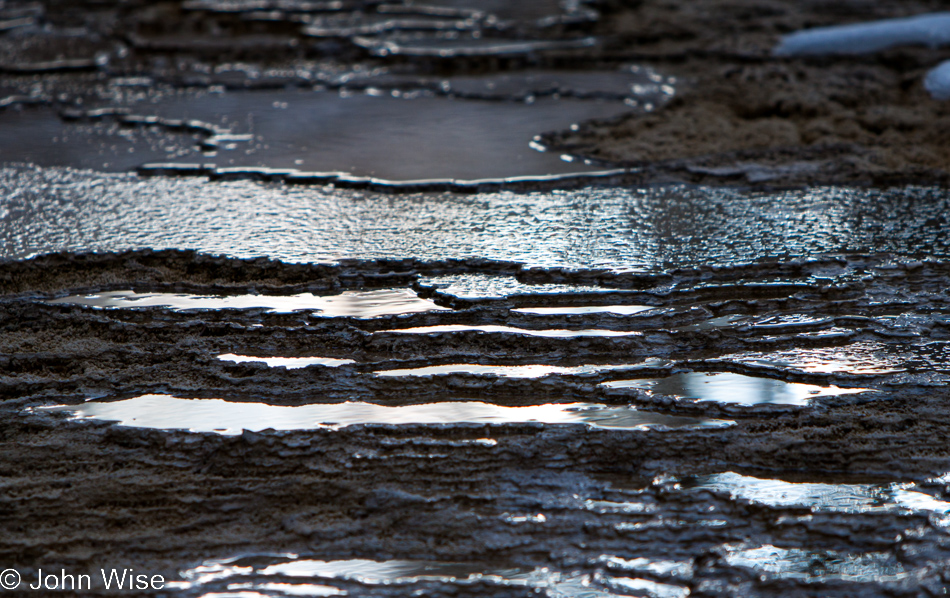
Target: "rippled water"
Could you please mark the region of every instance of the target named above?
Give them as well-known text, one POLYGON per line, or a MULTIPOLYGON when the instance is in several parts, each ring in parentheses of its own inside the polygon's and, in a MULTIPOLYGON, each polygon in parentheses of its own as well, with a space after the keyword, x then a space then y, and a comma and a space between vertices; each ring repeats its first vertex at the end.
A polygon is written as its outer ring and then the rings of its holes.
POLYGON ((458 401, 389 407, 375 404, 355 402, 332 404, 313 404, 291 407, 213 399, 186 399, 154 394, 119 401, 105 402, 90 401, 81 405, 54 408, 71 412, 77 418, 105 420, 136 427, 239 434, 244 430, 300 430, 324 428, 337 429, 359 424, 442 424, 475 423, 492 424, 538 422, 550 424, 585 424, 595 428, 640 430, 656 427, 726 427, 733 423, 723 420, 689 418, 642 411, 627 406, 610 406, 582 403, 537 405, 524 407, 507 407, 472 401, 458 401))
POLYGON ((464 299, 497 299, 523 295, 547 295, 577 293, 591 293, 608 292, 612 289, 587 285, 543 284, 529 284, 523 283, 513 276, 496 276, 480 274, 458 274, 434 277, 423 277, 420 281, 421 285, 435 289, 441 294, 464 299))
POLYGON ((767 257, 805 257, 829 252, 890 251, 900 256, 950 256, 950 242, 936 219, 950 209, 950 194, 938 189, 903 188, 880 191, 830 188, 745 195, 728 189, 673 187, 644 189, 600 188, 534 193, 383 195, 365 192, 242 182, 222 182, 211 185, 202 180, 142 179, 127 175, 103 175, 58 169, 0 168, 0 257, 20 257, 61 250, 116 250, 132 248, 186 248, 239 257, 268 256, 292 262, 387 257, 430 259, 481 258, 521 262, 527 265, 642 270, 663 266, 748 262, 767 257))

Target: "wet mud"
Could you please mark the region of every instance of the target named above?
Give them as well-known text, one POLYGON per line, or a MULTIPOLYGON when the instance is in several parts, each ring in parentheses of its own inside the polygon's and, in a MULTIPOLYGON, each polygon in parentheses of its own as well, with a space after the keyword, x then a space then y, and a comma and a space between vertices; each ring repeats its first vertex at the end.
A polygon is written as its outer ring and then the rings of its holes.
POLYGON ((3 419, 6 537, 3 561, 80 569, 108 559, 166 572, 180 596, 237 589, 281 596, 288 585, 355 595, 534 595, 775 595, 790 591, 811 595, 913 595, 943 586, 948 482, 936 474, 950 470, 945 406, 950 369, 950 326, 945 264, 869 256, 721 268, 699 267, 654 274, 565 269, 556 276, 562 292, 550 293, 550 277, 532 295, 539 271, 486 261, 374 262, 316 265, 206 257, 193 252, 137 252, 80 256, 64 254, 2 264, 3 419), (375 294, 393 308, 332 315, 318 311, 310 294, 334 298, 401 287, 443 307, 417 313, 400 293, 375 294), (517 277, 521 290, 464 300, 422 281, 472 275, 517 277), (204 304, 124 300, 120 307, 71 298, 112 297, 131 287, 142 297, 209 297, 204 304), (672 381, 723 375, 742 379, 705 398, 672 381), (491 323, 532 331, 599 329, 614 335, 552 337, 476 328, 491 323), (585 310, 536 313, 525 308, 598 306, 608 302, 652 307, 629 314, 585 310), (472 330, 398 334, 415 326, 473 326, 472 330), (209 299, 224 296, 242 298, 259 293, 259 308, 209 299), (780 400, 782 386, 804 389, 796 401, 780 400), (299 304, 300 311, 271 310, 276 300, 299 304), (318 358, 306 366, 266 358, 318 358))
MULTIPOLYGON (((0 2, 0 569, 16 568, 29 585, 41 571, 97 575, 104 566, 165 575, 166 586, 141 595, 250 598, 297 596, 545 596, 559 598, 943 595, 950 586, 950 295, 945 105, 924 90, 924 73, 949 56, 947 48, 902 47, 867 56, 777 57, 772 52, 784 34, 811 27, 941 10, 939 2, 658 2, 255 0, 0 2)), ((96 582, 87 590, 22 588, 10 595, 117 595, 96 582)))

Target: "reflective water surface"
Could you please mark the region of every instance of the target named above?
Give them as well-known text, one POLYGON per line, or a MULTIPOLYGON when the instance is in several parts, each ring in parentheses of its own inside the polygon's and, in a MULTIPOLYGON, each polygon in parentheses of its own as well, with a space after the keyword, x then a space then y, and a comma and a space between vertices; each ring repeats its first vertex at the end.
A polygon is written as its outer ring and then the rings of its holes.
POLYGON ((281 90, 225 93, 174 93, 150 102, 128 106, 142 124, 118 126, 113 118, 64 124, 51 108, 35 108, 22 112, 0 110, 0 163, 25 161, 44 166, 65 166, 110 171, 126 171, 147 163, 211 164, 220 167, 265 167, 324 173, 343 173, 395 181, 430 179, 471 180, 592 171, 598 169, 579 160, 562 161, 560 155, 531 148, 534 136, 592 118, 615 116, 630 109, 620 101, 540 98, 531 103, 469 100, 385 91, 350 93, 281 90), (149 122, 199 122, 227 133, 212 144, 202 143, 203 135, 187 131, 170 131, 149 122))
POLYGON ((458 274, 434 277, 424 277, 420 280, 420 284, 437 289, 439 293, 465 299, 500 299, 520 295, 540 295, 578 293, 590 293, 607 292, 611 290, 603 287, 584 285, 546 284, 527 284, 520 281, 515 276, 495 276, 480 274, 458 274))
POLYGON ((814 373, 843 373, 859 375, 877 376, 895 374, 915 369, 950 372, 950 345, 945 341, 906 343, 898 346, 877 342, 862 341, 842 346, 817 348, 800 348, 770 352, 751 352, 726 355, 725 359, 742 363, 814 373))
POLYGON ((70 304, 101 308, 121 308, 166 307, 177 311, 203 309, 265 309, 272 313, 288 313, 296 311, 313 311, 317 315, 328 317, 347 317, 370 318, 379 316, 448 310, 428 300, 418 297, 413 291, 406 289, 387 289, 368 291, 347 291, 338 295, 316 296, 308 292, 290 296, 260 295, 207 296, 166 293, 137 293, 133 291, 121 291, 105 292, 92 295, 72 296, 48 300, 53 304, 70 304))
POLYGON ((356 361, 351 359, 324 358, 322 357, 259 357, 230 354, 220 354, 217 359, 238 363, 257 362, 262 362, 271 367, 284 367, 288 369, 298 369, 308 367, 312 365, 319 365, 329 367, 337 367, 349 364, 356 363, 356 361))
POLYGON ((808 581, 887 582, 892 582, 907 578, 909 574, 894 555, 886 553, 849 554, 832 551, 806 550, 796 548, 788 549, 767 545, 755 548, 733 550, 728 552, 724 560, 728 565, 752 569, 778 579, 796 579, 808 581))
POLYGON ((639 364, 601 365, 559 366, 537 364, 533 365, 493 365, 471 364, 451 364, 430 366, 408 369, 378 370, 375 375, 385 377, 424 376, 445 374, 462 373, 517 378, 536 378, 554 374, 565 375, 576 375, 591 374, 608 371, 635 369, 640 369, 646 367, 659 367, 666 363, 660 360, 649 360, 639 364))
POLYGON ((542 315, 576 315, 596 313, 610 313, 620 315, 632 315, 651 310, 656 308, 651 306, 631 305, 604 305, 602 306, 584 306, 562 307, 538 307, 516 308, 511 311, 515 312, 542 315))
POLYGON ((130 399, 110 402, 88 402, 81 405, 54 407, 74 414, 77 418, 113 421, 123 425, 146 428, 187 430, 235 435, 243 431, 280 430, 299 430, 325 428, 338 429, 357 424, 439 424, 472 423, 495 424, 533 422, 552 424, 583 424, 597 428, 640 430, 656 427, 723 427, 731 425, 730 421, 681 417, 641 411, 625 406, 607 406, 587 403, 553 404, 522 407, 507 407, 472 401, 461 401, 397 406, 393 407, 357 402, 330 404, 313 404, 292 407, 243 402, 233 402, 217 399, 185 399, 166 395, 150 394, 130 399))
POLYGON ((436 325, 432 326, 385 330, 380 332, 410 334, 423 334, 453 332, 476 332, 520 334, 522 335, 555 338, 602 337, 615 337, 636 335, 643 334, 635 331, 593 330, 575 330, 547 329, 537 330, 495 325, 436 325))
POLYGON ((746 194, 727 189, 681 187, 631 188, 592 188, 541 193, 516 193, 387 195, 360 191, 234 181, 211 184, 199 179, 142 178, 55 169, 0 167, 0 256, 14 258, 62 250, 109 251, 146 247, 190 249, 237 257, 271 257, 291 262, 390 257, 423 259, 484 258, 544 267, 601 268, 617 271, 650 270, 658 267, 751 262, 766 257, 792 258, 853 251, 892 252, 899 256, 950 257, 950 242, 939 219, 950 210, 950 194, 941 189, 895 188, 884 190, 825 188, 746 194))
MULTIPOLYGON (((377 561, 365 559, 335 560, 316 560, 288 554, 284 555, 242 557, 208 562, 181 573, 181 581, 169 583, 168 587, 178 590, 211 589, 231 592, 245 590, 269 592, 253 596, 271 596, 271 592, 285 589, 276 587, 273 580, 293 580, 293 587, 314 587, 318 595, 342 595, 356 583, 359 594, 371 594, 373 586, 406 586, 406 595, 426 595, 426 582, 445 584, 471 588, 475 586, 487 591, 509 588, 523 588, 533 594, 553 598, 623 598, 632 595, 654 598, 684 598, 690 593, 686 587, 643 579, 564 572, 549 568, 507 568, 477 563, 459 563, 401 560, 377 561), (319 581, 320 585, 313 586, 313 581, 319 581)), ((235 596, 240 594, 215 593, 204 596, 235 596)))
POLYGON ((844 484, 822 483, 794 483, 781 480, 752 477, 729 472, 719 474, 689 478, 682 482, 683 487, 692 490, 707 490, 727 494, 734 500, 744 500, 775 507, 799 506, 817 511, 829 511, 845 513, 903 510, 914 512, 934 513, 940 515, 950 513, 950 502, 943 501, 921 491, 913 490, 913 484, 844 484))
POLYGON ((765 404, 806 405, 811 398, 870 392, 875 391, 865 388, 840 388, 836 386, 819 386, 727 373, 688 372, 675 374, 664 378, 657 378, 610 381, 602 385, 611 388, 635 388, 655 393, 705 401, 747 405, 765 404))

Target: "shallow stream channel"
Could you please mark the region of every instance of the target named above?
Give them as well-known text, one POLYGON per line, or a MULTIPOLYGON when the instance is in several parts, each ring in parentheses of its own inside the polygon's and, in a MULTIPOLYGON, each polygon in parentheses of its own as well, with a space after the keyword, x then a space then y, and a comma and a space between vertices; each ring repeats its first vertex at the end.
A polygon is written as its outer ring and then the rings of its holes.
MULTIPOLYGON (((658 110, 677 95, 677 78, 635 62, 578 62, 596 44, 596 8, 585 3, 469 3, 196 2, 172 3, 208 22, 245 23, 230 34, 250 48, 241 61, 208 60, 215 36, 179 36, 143 7, 119 50, 95 36, 24 23, 0 35, 7 52, 55 36, 68 58, 7 57, 0 124, 0 563, 32 584, 50 571, 83 574, 120 566, 165 579, 144 594, 212 598, 311 596, 546 596, 552 598, 828 596, 936 596, 950 585, 950 234, 950 192, 938 186, 756 188, 632 182, 638 167, 604 163, 547 145, 544 135, 590 121, 658 110), (279 47, 289 26, 334 59, 274 67, 253 61, 258 49, 279 47)), ((0 0, 9 20, 42 17, 0 0)), ((84 595, 115 595, 95 581, 84 595)))

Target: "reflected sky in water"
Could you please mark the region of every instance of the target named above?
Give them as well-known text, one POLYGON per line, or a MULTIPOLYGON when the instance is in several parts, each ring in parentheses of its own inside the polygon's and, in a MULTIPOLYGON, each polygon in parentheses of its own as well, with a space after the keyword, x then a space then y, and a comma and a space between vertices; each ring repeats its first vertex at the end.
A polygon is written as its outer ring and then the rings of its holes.
POLYGON ((703 265, 754 261, 762 257, 811 257, 827 252, 866 251, 937 257, 950 255, 950 241, 937 218, 950 210, 950 192, 934 189, 857 190, 834 188, 747 194, 725 189, 659 187, 646 189, 598 188, 540 193, 432 194, 383 195, 366 192, 245 182, 208 182, 201 179, 138 178, 130 175, 102 175, 65 170, 8 167, 0 169, 0 257, 17 257, 62 250, 116 250, 147 247, 192 249, 239 257, 268 256, 291 262, 332 261, 345 258, 412 257, 427 260, 453 258, 487 258, 543 266, 646 270, 666 265, 703 265))
POLYGON ((461 373, 480 375, 492 375, 513 378, 537 378, 553 374, 566 375, 576 375, 591 374, 608 371, 635 369, 647 367, 661 367, 668 363, 662 360, 651 360, 639 364, 560 366, 538 364, 528 365, 494 365, 472 364, 448 364, 406 369, 381 370, 374 373, 378 376, 386 377, 421 376, 461 373))
POLYGON ((520 295, 546 295, 568 293, 589 293, 608 292, 613 290, 608 288, 586 285, 546 284, 527 284, 520 281, 515 276, 497 276, 481 274, 458 274, 433 277, 424 277, 420 279, 420 284, 437 289, 441 293, 464 299, 497 299, 520 295))
POLYGON ((719 474, 689 478, 683 481, 683 487, 693 490, 706 490, 727 494, 734 500, 745 500, 775 507, 788 507, 797 506, 819 510, 847 513, 902 510, 942 515, 950 512, 950 503, 913 489, 913 484, 845 484, 823 483, 794 483, 775 479, 759 478, 727 472, 719 474))
POLYGON ((585 403, 536 405, 524 407, 508 407, 473 401, 459 401, 398 406, 392 407, 360 402, 295 406, 278 406, 248 402, 233 402, 217 399, 183 399, 167 395, 151 394, 130 399, 110 402, 88 402, 81 405, 50 408, 74 413, 74 417, 110 421, 133 427, 186 430, 236 435, 243 431, 280 430, 300 430, 324 428, 338 429, 357 424, 438 424, 471 423, 496 424, 534 422, 553 424, 584 424, 597 428, 640 430, 656 427, 726 427, 734 423, 723 420, 699 419, 641 411, 625 406, 609 406, 585 403))
POLYGON ((230 354, 220 354, 217 359, 237 363, 262 362, 271 367, 283 367, 289 369, 299 369, 315 365, 330 367, 338 367, 344 365, 356 363, 355 360, 349 359, 326 358, 322 357, 260 357, 230 354))
MULTIPOLYGON (((276 91, 210 93, 182 92, 157 97, 157 101, 130 106, 134 114, 171 120, 196 120, 240 136, 237 141, 220 143, 215 154, 204 153, 197 147, 198 135, 151 128, 119 128, 110 118, 97 123, 63 123, 53 109, 39 108, 22 111, 0 111, 0 163, 18 162, 124 172, 147 163, 213 164, 219 167, 267 167, 326 173, 335 172, 398 181, 426 179, 477 179, 548 175, 597 170, 579 160, 566 161, 556 152, 543 152, 530 147, 534 137, 547 131, 565 129, 576 122, 619 115, 630 110, 622 101, 539 98, 532 103, 473 100, 439 97, 394 97, 388 90, 372 94, 280 89, 276 91)), ((614 76, 634 83, 636 77, 618 71, 614 76)))
MULTIPOLYGON (((725 360, 777 368, 797 370, 804 372, 817 374, 838 373, 865 375, 877 375, 892 374, 904 371, 905 357, 892 346, 874 342, 860 342, 838 347, 799 348, 768 352, 751 351, 746 353, 736 353, 724 356, 725 360)), ((913 348, 909 346, 905 350, 912 353, 913 348)))
POLYGON ((513 312, 540 315, 578 315, 596 313, 609 313, 619 315, 634 315, 641 312, 648 311, 655 308, 650 306, 628 305, 599 305, 597 306, 546 307, 539 307, 517 308, 512 310, 513 312))
MULTIPOLYGON (((359 584, 366 590, 373 586, 406 586, 408 596, 412 586, 428 582, 436 582, 464 587, 477 583, 498 588, 521 588, 533 594, 550 598, 624 598, 633 595, 654 598, 684 598, 690 594, 687 587, 643 579, 604 575, 598 576, 576 572, 564 572, 551 568, 505 568, 478 563, 461 563, 402 560, 376 561, 365 559, 333 560, 316 560, 289 555, 246 557, 208 562, 181 573, 181 581, 168 582, 167 587, 177 590, 208 589, 249 590, 266 593, 282 590, 274 585, 274 579, 292 580, 297 588, 314 587, 318 596, 343 595, 334 593, 334 583, 347 582, 359 584)), ((424 587, 412 595, 423 595, 424 587)), ((205 594, 205 596, 224 596, 224 594, 205 594)))
POLYGON ((437 305, 432 301, 418 297, 415 292, 408 289, 386 289, 369 291, 347 291, 337 295, 319 296, 308 293, 287 296, 265 295, 202 296, 167 293, 136 293, 132 291, 105 292, 91 295, 78 295, 54 299, 47 302, 54 304, 69 304, 100 308, 124 308, 167 307, 176 311, 214 309, 247 309, 262 308, 271 313, 290 313, 296 311, 313 311, 317 315, 329 317, 349 317, 368 318, 386 315, 394 315, 432 311, 444 311, 449 309, 437 305))
POLYGON ((795 548, 789 549, 767 545, 755 548, 730 551, 723 560, 729 565, 752 569, 774 577, 785 579, 796 579, 809 581, 886 582, 900 581, 908 576, 900 562, 891 554, 883 553, 848 554, 831 551, 808 550, 795 548))
POLYGON ((754 377, 731 373, 688 372, 675 374, 664 378, 657 378, 610 381, 602 384, 609 388, 633 388, 655 393, 699 400, 742 405, 772 404, 805 406, 811 398, 874 392, 870 389, 860 388, 840 388, 836 386, 820 386, 789 382, 767 378, 754 377))
POLYGON ((579 330, 549 329, 527 329, 507 326, 489 325, 435 325, 430 326, 388 330, 380 332, 410 334, 421 334, 465 332, 502 333, 553 338, 604 337, 616 337, 638 335, 643 333, 636 331, 622 331, 593 329, 579 330))

